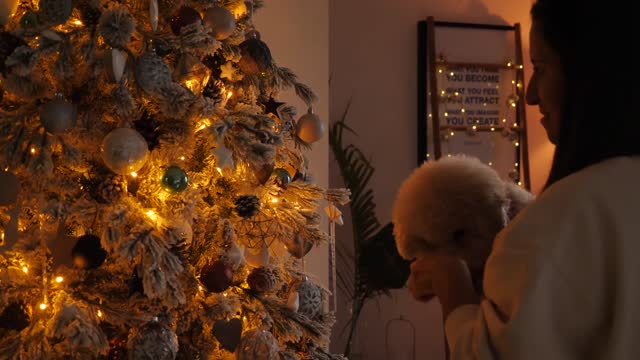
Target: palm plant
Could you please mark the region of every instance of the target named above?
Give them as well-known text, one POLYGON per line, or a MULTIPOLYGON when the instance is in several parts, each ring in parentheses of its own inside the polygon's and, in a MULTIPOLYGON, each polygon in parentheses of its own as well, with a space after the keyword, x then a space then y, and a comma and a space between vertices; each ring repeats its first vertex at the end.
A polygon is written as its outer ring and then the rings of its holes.
POLYGON ((343 292, 351 299, 351 317, 346 325, 349 333, 344 354, 350 357, 357 322, 366 301, 381 294, 389 294, 389 289, 403 287, 409 273, 409 263, 398 256, 393 235, 393 225, 389 223, 383 227, 376 216, 373 190, 368 185, 375 171, 374 167, 361 150, 352 144, 343 145, 343 136, 346 131, 356 134, 346 123, 347 117, 351 102, 349 102, 339 121, 332 123, 329 133, 329 145, 335 158, 345 185, 351 192, 350 210, 353 235, 353 249, 348 248, 343 242, 337 249, 338 261, 343 265, 337 275, 338 284, 343 292))

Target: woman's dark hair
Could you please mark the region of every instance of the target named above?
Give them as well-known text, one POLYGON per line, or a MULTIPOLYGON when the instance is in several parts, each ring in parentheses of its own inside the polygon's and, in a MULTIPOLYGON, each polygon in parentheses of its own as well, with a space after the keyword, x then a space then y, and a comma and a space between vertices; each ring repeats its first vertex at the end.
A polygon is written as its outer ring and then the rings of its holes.
POLYGON ((630 8, 617 3, 621 1, 596 2, 592 0, 538 0, 531 8, 532 20, 541 27, 544 39, 559 55, 565 78, 565 102, 559 135, 551 169, 545 188, 566 176, 598 162, 618 156, 640 155, 640 111, 636 108, 640 103, 633 95, 637 82, 635 66, 632 62, 631 48, 620 44, 636 42, 631 27, 632 21, 630 8))

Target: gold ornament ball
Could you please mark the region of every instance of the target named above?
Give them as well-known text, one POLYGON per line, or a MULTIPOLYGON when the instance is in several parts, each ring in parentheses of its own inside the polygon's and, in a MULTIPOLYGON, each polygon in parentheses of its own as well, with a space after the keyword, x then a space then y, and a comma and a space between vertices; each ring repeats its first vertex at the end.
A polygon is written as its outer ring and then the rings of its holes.
POLYGON ((17 10, 20 0, 0 0, 0 25, 6 25, 17 10))
POLYGON ((5 206, 14 204, 17 200, 18 195, 20 191, 20 182, 17 176, 11 172, 5 171, 0 170, 0 206, 5 206))
POLYGON ((307 143, 312 143, 317 141, 323 137, 325 129, 322 121, 317 115, 313 113, 313 109, 309 108, 308 112, 304 115, 296 122, 295 129, 296 136, 303 141, 307 143))
POLYGON ((223 7, 219 6, 214 6, 206 11, 204 18, 204 23, 210 26, 217 41, 218 40, 223 40, 232 35, 236 28, 236 23, 234 15, 230 11, 223 7))
POLYGON ((128 174, 139 170, 145 163, 148 153, 148 146, 144 138, 136 130, 129 128, 118 128, 109 133, 104 139, 101 147, 103 160, 108 167, 117 174, 128 174))

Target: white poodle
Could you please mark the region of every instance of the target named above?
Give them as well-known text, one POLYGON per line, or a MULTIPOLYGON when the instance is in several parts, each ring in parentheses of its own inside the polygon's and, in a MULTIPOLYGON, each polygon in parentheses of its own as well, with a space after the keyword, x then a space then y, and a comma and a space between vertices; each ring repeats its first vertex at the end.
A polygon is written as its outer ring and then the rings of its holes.
POLYGON ((463 155, 458 155, 426 162, 414 171, 400 186, 393 206, 392 219, 398 252, 405 259, 415 259, 425 252, 444 251, 457 255, 467 263, 477 289, 481 291, 481 281, 485 262, 491 250, 494 238, 501 229, 522 209, 535 198, 532 194, 510 181, 503 180, 495 170, 474 157, 463 155))

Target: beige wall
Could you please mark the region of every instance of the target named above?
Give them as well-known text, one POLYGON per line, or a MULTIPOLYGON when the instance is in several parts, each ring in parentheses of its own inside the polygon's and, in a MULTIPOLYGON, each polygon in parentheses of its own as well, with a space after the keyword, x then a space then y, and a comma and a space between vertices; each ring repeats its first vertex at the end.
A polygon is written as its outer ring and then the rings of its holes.
MULTIPOLYGON (((274 59, 279 65, 292 69, 299 81, 311 87, 320 99, 313 108, 328 128, 329 110, 329 90, 328 86, 329 72, 329 41, 328 0, 266 0, 263 7, 257 11, 254 17, 254 25, 261 34, 261 39, 268 44, 274 59)), ((310 163, 310 170, 317 184, 324 187, 328 186, 329 180, 328 160, 329 154, 327 136, 314 144, 313 149, 306 154, 310 163)), ((307 271, 326 287, 328 283, 328 255, 326 246, 316 248, 305 257, 306 261, 305 266, 307 271)), ((294 91, 286 91, 281 93, 277 100, 296 106, 299 116, 307 112, 306 105, 296 96, 294 91)))
MULTIPOLYGON (((371 157, 376 172, 369 185, 374 189, 378 217, 383 224, 388 222, 395 191, 403 180, 416 165, 417 69, 417 22, 431 15, 439 20, 501 24, 512 24, 518 22, 522 25, 527 81, 532 68, 528 58, 528 33, 530 26, 529 14, 530 0, 372 0, 366 1, 344 0, 330 0, 330 85, 331 121, 339 118, 351 97, 352 103, 347 123, 359 134, 346 140, 355 144, 371 157)), ((360 323, 358 346, 367 360, 388 359, 411 359, 400 350, 387 357, 385 342, 387 338, 385 328, 389 320, 402 316, 412 321, 417 331, 417 359, 443 359, 441 317, 437 303, 419 304, 410 298, 405 290, 396 290, 391 298, 384 297, 369 303, 360 323)), ((533 192, 538 192, 545 181, 553 148, 547 141, 539 121, 537 109, 528 106, 527 111, 533 192)), ((391 331, 390 342, 401 349, 410 347, 406 333, 391 331)), ((341 326, 334 330, 334 350, 343 349, 345 335, 340 332, 341 326)), ((340 229, 338 241, 351 242, 351 229, 348 223, 340 229)), ((331 163, 330 172, 333 187, 341 183, 338 169, 331 163)), ((341 302, 344 306, 339 313, 339 319, 347 318, 346 302, 341 302)))

